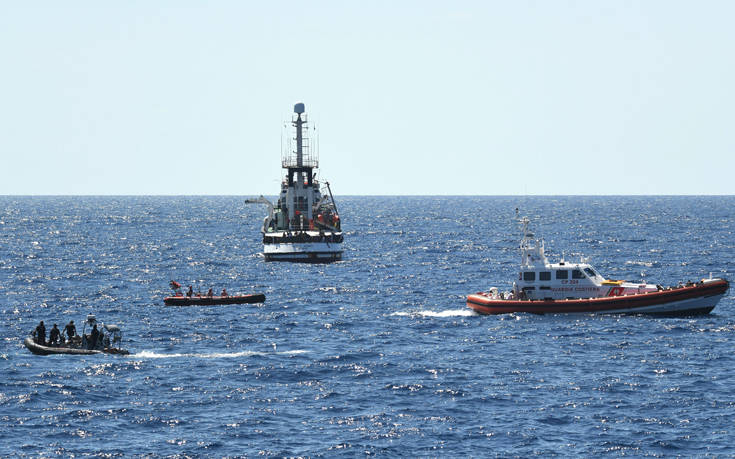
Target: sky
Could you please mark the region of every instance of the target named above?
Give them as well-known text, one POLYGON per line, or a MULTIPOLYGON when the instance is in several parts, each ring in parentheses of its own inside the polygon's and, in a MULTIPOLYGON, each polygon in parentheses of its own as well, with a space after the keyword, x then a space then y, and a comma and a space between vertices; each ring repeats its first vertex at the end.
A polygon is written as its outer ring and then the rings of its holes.
POLYGON ((280 163, 283 122, 290 120, 294 104, 302 101, 319 134, 320 178, 331 182, 334 195, 606 195, 735 194, 735 26, 735 1, 427 1, 118 1, 0 1, 0 155, 3 167, 0 195, 275 195, 283 175, 280 163))

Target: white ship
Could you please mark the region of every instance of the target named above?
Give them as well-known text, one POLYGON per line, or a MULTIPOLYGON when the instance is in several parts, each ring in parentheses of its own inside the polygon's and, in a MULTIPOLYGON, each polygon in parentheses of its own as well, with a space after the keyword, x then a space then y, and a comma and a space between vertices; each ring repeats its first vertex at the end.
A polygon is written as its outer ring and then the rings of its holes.
POLYGON ((709 313, 728 290, 730 284, 726 279, 710 277, 669 287, 641 282, 630 282, 605 278, 584 259, 577 263, 562 260, 557 263, 550 263, 545 255, 543 240, 536 239, 528 229, 529 220, 525 217, 521 220, 523 231, 520 247, 521 260, 518 278, 510 292, 501 292, 494 286, 487 291, 468 295, 466 306, 482 314, 497 314, 523 312, 539 314, 552 313, 612 313, 635 314, 688 315, 709 313))
POLYGON ((274 204, 262 196, 257 199, 248 200, 247 203, 265 203, 268 207, 269 211, 263 222, 263 254, 266 261, 281 261, 325 263, 341 260, 343 236, 339 214, 328 182, 324 182, 325 186, 322 190, 315 171, 318 167, 318 152, 312 146, 304 103, 296 103, 292 123, 294 134, 287 143, 282 154, 282 168, 287 170, 285 178, 282 182, 278 201, 274 204))

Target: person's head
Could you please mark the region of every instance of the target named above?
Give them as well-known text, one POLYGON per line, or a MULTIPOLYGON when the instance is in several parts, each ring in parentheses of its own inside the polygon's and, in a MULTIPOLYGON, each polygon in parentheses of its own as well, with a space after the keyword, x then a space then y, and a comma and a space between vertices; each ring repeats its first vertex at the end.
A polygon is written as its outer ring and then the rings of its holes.
POLYGON ((53 324, 53 327, 56 328, 57 328, 57 324, 53 324))
POLYGON ((74 325, 74 321, 72 320, 70 320, 70 324, 73 325, 74 325))
POLYGON ((44 322, 42 321, 40 321, 40 325, 44 325, 44 322))

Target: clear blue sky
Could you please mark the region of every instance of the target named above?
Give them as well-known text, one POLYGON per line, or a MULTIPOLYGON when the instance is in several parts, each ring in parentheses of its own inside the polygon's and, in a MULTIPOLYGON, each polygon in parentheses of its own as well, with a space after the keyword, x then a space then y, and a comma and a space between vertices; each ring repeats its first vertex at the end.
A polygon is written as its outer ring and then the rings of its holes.
POLYGON ((280 157, 281 128, 296 102, 303 102, 320 132, 321 177, 330 181, 336 195, 417 194, 735 194, 735 2, 731 1, 305 1, 0 1, 0 151, 3 173, 0 194, 276 194, 281 176, 280 157))

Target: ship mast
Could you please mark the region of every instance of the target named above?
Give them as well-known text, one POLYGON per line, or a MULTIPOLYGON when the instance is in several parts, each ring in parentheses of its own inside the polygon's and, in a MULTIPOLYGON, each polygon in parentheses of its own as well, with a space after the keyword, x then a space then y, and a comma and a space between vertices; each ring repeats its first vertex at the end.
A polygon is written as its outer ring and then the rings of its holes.
POLYGON ((292 125, 295 131, 295 151, 292 142, 282 159, 282 167, 287 169, 287 182, 286 205, 288 209, 289 229, 301 229, 312 219, 311 210, 315 202, 314 192, 313 169, 318 167, 318 160, 315 153, 310 149, 310 139, 308 135, 308 122, 304 103, 297 103, 294 107, 294 116, 292 120, 292 125))
POLYGON ((521 267, 525 268, 544 267, 548 262, 544 252, 544 244, 543 240, 537 239, 534 238, 534 234, 530 232, 528 228, 530 221, 527 216, 520 219, 520 223, 522 228, 522 237, 520 245, 521 257, 521 267))
POLYGON ((297 115, 296 119, 293 123, 296 129, 296 138, 297 148, 296 152, 297 158, 297 164, 298 168, 303 167, 303 126, 305 122, 305 114, 303 120, 301 116, 304 113, 305 107, 303 103, 295 104, 294 111, 297 115))

